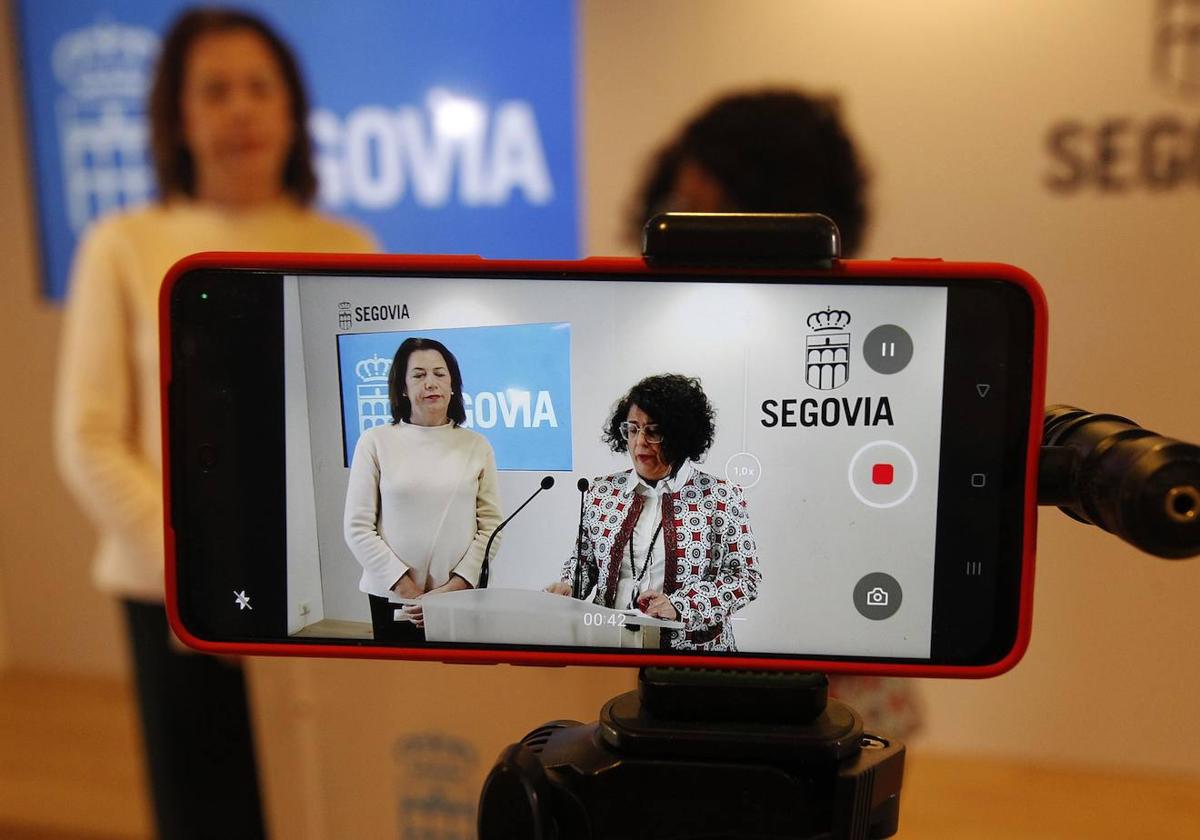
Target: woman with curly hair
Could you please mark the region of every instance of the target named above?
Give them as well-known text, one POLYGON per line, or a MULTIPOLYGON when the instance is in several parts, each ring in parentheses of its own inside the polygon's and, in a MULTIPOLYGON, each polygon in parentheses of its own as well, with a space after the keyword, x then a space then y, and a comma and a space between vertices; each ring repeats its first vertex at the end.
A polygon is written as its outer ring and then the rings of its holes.
POLYGON ((613 451, 630 453, 633 469, 595 479, 584 499, 583 539, 562 569, 561 580, 550 585, 546 591, 592 601, 616 609, 636 609, 651 616, 683 622, 683 630, 664 630, 660 646, 677 650, 736 651, 731 616, 756 598, 760 578, 757 551, 741 489, 698 469, 695 464, 711 446, 715 434, 714 411, 698 380, 677 374, 660 374, 640 380, 615 406, 602 436, 613 451), (579 593, 573 586, 580 579, 579 593))
POLYGON ((661 212, 817 212, 831 217, 839 228, 844 256, 852 256, 860 250, 868 218, 866 196, 867 172, 833 97, 818 97, 796 89, 770 88, 729 93, 715 100, 684 125, 655 155, 633 202, 627 228, 635 242, 640 240, 646 220, 661 212))

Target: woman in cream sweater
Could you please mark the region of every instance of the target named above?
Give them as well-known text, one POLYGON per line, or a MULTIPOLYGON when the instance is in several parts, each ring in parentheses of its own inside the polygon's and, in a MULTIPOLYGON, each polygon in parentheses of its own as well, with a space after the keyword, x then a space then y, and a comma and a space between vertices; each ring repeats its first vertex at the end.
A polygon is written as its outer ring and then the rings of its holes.
POLYGON ((157 299, 163 275, 178 258, 201 250, 364 251, 375 249, 369 234, 310 209, 316 186, 306 131, 307 101, 294 55, 259 18, 228 10, 195 10, 180 15, 164 38, 149 100, 152 148, 160 199, 155 205, 103 218, 86 234, 76 254, 62 337, 56 411, 56 442, 62 476, 100 533, 93 578, 100 588, 122 599, 130 636, 158 836, 176 838, 228 836, 233 825, 239 837, 261 836, 263 831, 245 688, 240 668, 207 656, 183 653, 171 645, 163 605, 163 549, 157 299))
POLYGON ((424 640, 422 607, 413 605, 403 607, 407 620, 397 620, 395 597, 414 599, 430 593, 456 591, 478 585, 486 542, 501 520, 496 466, 493 450, 485 437, 462 426, 466 419, 461 372, 456 358, 440 341, 410 337, 399 346, 388 374, 392 424, 371 428, 360 437, 352 460, 345 507, 344 528, 346 543, 363 568, 359 589, 369 597, 375 641, 406 645, 424 640))

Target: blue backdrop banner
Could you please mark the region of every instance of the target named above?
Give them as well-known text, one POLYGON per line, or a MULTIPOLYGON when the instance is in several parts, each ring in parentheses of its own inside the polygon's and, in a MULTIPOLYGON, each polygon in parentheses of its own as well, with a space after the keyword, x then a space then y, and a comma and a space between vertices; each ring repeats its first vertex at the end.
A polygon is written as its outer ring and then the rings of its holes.
MULTIPOLYGON (((359 0, 339 4, 316 0, 246 0, 238 5, 265 18, 297 50, 314 102, 308 126, 314 141, 322 207, 368 226, 388 251, 411 253, 473 253, 502 258, 574 258, 579 256, 575 123, 575 10, 572 0, 527 0, 499 3, 464 0, 359 0)), ((62 296, 77 238, 102 213, 147 201, 155 195, 144 103, 162 32, 188 3, 181 0, 18 0, 18 16, 28 120, 34 164, 45 292, 54 299, 62 296)))
POLYGON ((387 382, 392 359, 399 345, 410 336, 440 340, 454 355, 461 367, 467 426, 487 437, 495 452, 498 469, 572 471, 570 324, 556 323, 425 330, 410 332, 357 333, 337 335, 342 409, 345 465, 349 464, 361 432, 392 421, 387 382))

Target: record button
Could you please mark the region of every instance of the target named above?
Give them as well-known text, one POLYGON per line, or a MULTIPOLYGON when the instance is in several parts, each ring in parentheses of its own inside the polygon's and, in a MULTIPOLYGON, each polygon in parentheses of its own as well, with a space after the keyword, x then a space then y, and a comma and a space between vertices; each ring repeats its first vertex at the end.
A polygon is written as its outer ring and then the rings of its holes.
POLYGON ((890 508, 899 505, 909 497, 917 483, 917 465, 911 453, 901 444, 891 441, 882 440, 868 443, 859 449, 851 459, 848 474, 851 489, 856 498, 865 505, 875 508, 890 508))

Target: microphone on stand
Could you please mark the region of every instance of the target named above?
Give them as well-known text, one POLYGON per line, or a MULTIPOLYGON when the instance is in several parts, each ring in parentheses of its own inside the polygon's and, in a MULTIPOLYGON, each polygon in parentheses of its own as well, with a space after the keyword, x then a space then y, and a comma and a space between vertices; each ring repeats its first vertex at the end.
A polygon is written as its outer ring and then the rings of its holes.
POLYGON ((547 475, 541 479, 539 488, 519 507, 495 528, 490 536, 486 545, 484 557, 477 588, 481 589, 487 587, 489 575, 489 559, 491 547, 498 533, 526 506, 542 491, 552 488, 555 482, 554 477, 547 475))
POLYGON ((584 499, 590 485, 586 478, 580 478, 576 485, 581 495, 579 521, 577 537, 576 556, 572 596, 581 600, 585 594, 581 592, 582 584, 582 546, 584 535, 583 529, 584 509, 584 499))

